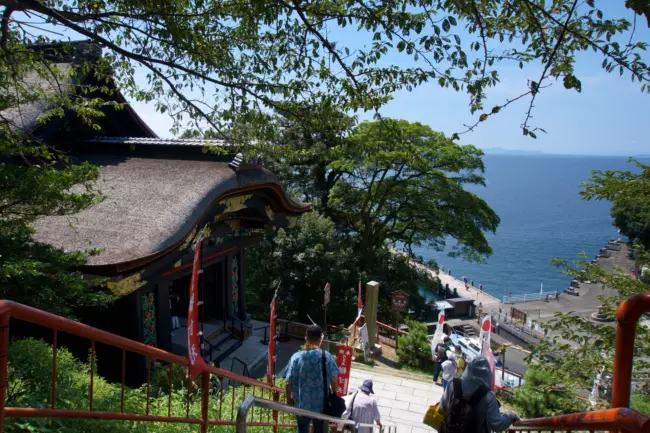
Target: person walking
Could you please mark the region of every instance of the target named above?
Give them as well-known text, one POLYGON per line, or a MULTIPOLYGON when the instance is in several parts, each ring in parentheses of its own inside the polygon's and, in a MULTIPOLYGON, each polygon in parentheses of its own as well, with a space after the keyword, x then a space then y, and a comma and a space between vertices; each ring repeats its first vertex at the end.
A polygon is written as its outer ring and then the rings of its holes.
POLYGON ((487 359, 482 356, 476 356, 467 364, 463 377, 454 379, 446 388, 441 399, 441 408, 446 414, 438 433, 478 433, 501 432, 506 430, 515 422, 519 420, 518 416, 512 412, 501 414, 496 396, 490 388, 492 384, 492 373, 487 359))
POLYGON ((441 364, 442 370, 442 383, 443 393, 449 384, 456 376, 458 365, 456 359, 455 347, 451 345, 451 349, 447 353, 447 359, 441 364))
POLYGON ((458 366, 457 371, 456 377, 461 377, 465 369, 466 365, 466 357, 464 353, 462 352, 462 348, 458 345, 455 346, 456 352, 456 361, 458 366))
MULTIPOLYGON (((321 328, 316 325, 312 325, 307 328, 305 349, 294 354, 289 361, 286 377, 286 392, 288 403, 302 409, 318 413, 323 413, 325 396, 324 392, 326 386, 330 386, 332 390, 336 390, 336 377, 340 372, 332 355, 325 351, 320 349, 321 339, 323 335, 321 328), (323 362, 325 366, 326 377, 323 377, 323 362)), ((310 433, 310 424, 313 424, 313 433, 324 433, 324 422, 302 416, 297 416, 298 433, 310 433)))
POLYGON ((442 364, 447 358, 447 353, 448 347, 451 341, 449 337, 445 336, 442 342, 437 344, 433 351, 434 355, 434 361, 433 382, 437 384, 438 378, 442 370, 442 364))
MULTIPOLYGON (((377 402, 374 398, 370 397, 370 394, 374 394, 372 380, 365 380, 356 393, 352 394, 347 400, 346 405, 346 410, 343 415, 343 419, 348 419, 363 424, 372 424, 376 423, 381 430, 382 425, 380 413, 378 409, 377 402)), ((373 429, 370 427, 361 427, 358 433, 372 433, 373 429)))

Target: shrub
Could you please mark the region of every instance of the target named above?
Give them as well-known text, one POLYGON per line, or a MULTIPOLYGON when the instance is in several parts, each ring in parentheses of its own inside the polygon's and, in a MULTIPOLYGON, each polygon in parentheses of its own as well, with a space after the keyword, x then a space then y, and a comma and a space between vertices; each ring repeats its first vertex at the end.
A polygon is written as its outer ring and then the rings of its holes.
MULTIPOLYGON (((52 347, 43 341, 30 339, 12 341, 9 354, 7 406, 16 407, 50 408, 50 395, 52 347)), ((76 419, 24 418, 5 418, 5 432, 66 433, 175 433, 200 432, 200 426, 176 423, 162 423, 76 419)), ((59 347, 57 351, 57 409, 88 410, 90 383, 90 364, 77 359, 65 348, 59 347)), ((209 415, 211 419, 234 420, 238 408, 246 397, 254 393, 249 386, 232 387, 224 393, 222 406, 217 395, 209 399, 209 415), (230 410, 232 403, 235 409, 230 410)), ((93 389, 93 411, 120 412, 121 387, 120 383, 110 383, 95 373, 93 389)), ((125 412, 145 414, 146 408, 146 385, 135 389, 125 388, 125 412)), ((175 382, 171 398, 171 416, 185 417, 187 392, 183 382, 174 375, 175 382)), ((150 415, 167 416, 169 398, 165 386, 160 386, 158 390, 159 397, 150 398, 150 415)), ((201 418, 201 399, 194 393, 190 404, 189 417, 201 418)), ((268 421, 272 419, 270 412, 255 407, 249 421, 268 421)), ((234 433, 234 426, 209 426, 208 432, 234 433)), ((251 433, 272 433, 272 428, 252 426, 247 429, 251 433)), ((288 416, 281 423, 294 423, 294 419, 288 416)), ((295 429, 280 429, 281 432, 292 433, 295 429)), ((262 398, 272 398, 267 391, 262 398)), ((168 371, 165 366, 160 372, 168 371)), ((284 386, 280 381, 276 386, 284 386)), ((173 371, 181 370, 176 366, 173 371)), ((257 395, 261 396, 258 388, 257 395)))
POLYGON ((425 324, 407 319, 406 322, 409 330, 408 334, 400 336, 398 342, 398 348, 396 352, 402 364, 417 368, 422 368, 431 363, 431 349, 426 326, 425 324))
POLYGON ((560 384, 560 380, 558 376, 552 372, 544 369, 538 366, 530 366, 524 375, 525 382, 522 386, 515 389, 510 403, 517 408, 518 415, 523 418, 533 418, 580 412, 589 410, 589 404, 577 398, 573 392, 560 384))
POLYGON ((639 393, 633 393, 630 398, 630 407, 635 410, 650 416, 650 395, 639 393))

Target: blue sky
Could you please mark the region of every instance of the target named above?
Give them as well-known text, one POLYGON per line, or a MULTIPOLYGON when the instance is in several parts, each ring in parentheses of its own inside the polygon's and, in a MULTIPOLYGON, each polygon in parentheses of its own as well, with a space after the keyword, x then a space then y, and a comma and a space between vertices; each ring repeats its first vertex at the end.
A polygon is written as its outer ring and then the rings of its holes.
MULTIPOLYGON (((506 149, 533 150, 559 154, 630 155, 650 152, 650 124, 649 118, 650 95, 641 93, 639 83, 630 81, 629 75, 621 77, 617 73, 607 74, 601 67, 602 57, 592 52, 580 54, 576 63, 577 75, 582 81, 582 93, 565 90, 560 81, 543 90, 536 99, 533 123, 547 130, 548 134, 539 133, 536 140, 523 136, 519 126, 524 120, 529 101, 521 100, 485 122, 475 131, 462 136, 460 142, 484 148, 499 147, 506 149)), ((416 88, 413 92, 401 91, 396 93, 393 100, 384 107, 381 115, 422 122, 449 135, 464 130, 463 125, 475 122, 477 117, 470 114, 467 95, 448 89, 443 89, 432 83, 416 88)), ((531 65, 522 69, 509 66, 499 69, 501 82, 489 92, 485 107, 491 107, 526 91, 527 80, 538 80, 542 65, 531 65)), ((133 102, 134 108, 160 136, 171 137, 169 118, 156 112, 152 104, 133 102)), ((633 14, 624 8, 622 0, 606 0, 598 3, 608 17, 627 17, 631 22, 633 14)), ((650 35, 644 18, 638 17, 636 40, 650 41, 650 35)), ((402 64, 397 54, 390 54, 386 61, 402 64)), ((347 39, 346 34, 330 32, 330 36, 336 39, 347 39)))

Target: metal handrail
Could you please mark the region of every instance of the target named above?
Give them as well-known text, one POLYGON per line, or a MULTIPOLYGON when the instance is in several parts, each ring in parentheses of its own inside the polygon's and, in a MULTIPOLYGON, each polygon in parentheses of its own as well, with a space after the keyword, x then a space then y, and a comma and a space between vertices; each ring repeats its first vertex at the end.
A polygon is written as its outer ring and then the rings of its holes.
POLYGON ((536 419, 521 420, 513 424, 509 431, 515 432, 531 430, 538 431, 548 430, 553 431, 573 431, 578 430, 597 431, 617 431, 647 433, 650 429, 650 417, 643 414, 627 408, 615 408, 604 410, 563 415, 536 419))
POLYGON ((650 292, 637 295, 630 298, 625 301, 618 307, 616 315, 617 324, 615 353, 612 407, 627 407, 629 406, 635 339, 635 327, 642 313, 650 312, 650 292))
MULTIPOLYGON (((323 421, 328 424, 332 423, 345 426, 352 426, 357 433, 359 428, 364 427, 374 428, 375 424, 363 424, 352 420, 337 418, 322 414, 301 409, 281 403, 252 396, 248 396, 244 401, 238 410, 236 421, 236 433, 247 433, 247 420, 248 412, 255 406, 272 410, 323 421)), ((394 431, 395 426, 391 425, 387 425, 389 432, 394 431)), ((323 431, 329 431, 326 425, 323 431)))

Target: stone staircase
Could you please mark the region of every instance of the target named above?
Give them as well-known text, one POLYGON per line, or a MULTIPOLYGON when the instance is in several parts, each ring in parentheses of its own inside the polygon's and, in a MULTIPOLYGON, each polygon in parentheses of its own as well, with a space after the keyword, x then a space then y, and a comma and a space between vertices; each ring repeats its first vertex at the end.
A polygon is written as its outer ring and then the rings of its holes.
POLYGON ((421 423, 428 406, 438 403, 442 395, 442 388, 432 383, 431 379, 423 376, 391 371, 387 369, 374 369, 367 371, 352 367, 351 373, 349 391, 352 392, 366 380, 372 380, 376 398, 382 418, 382 422, 396 424, 398 433, 431 433, 436 431, 421 423))

